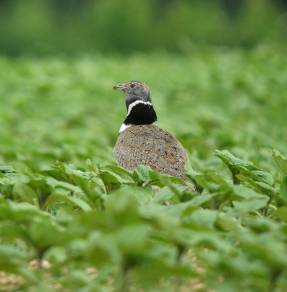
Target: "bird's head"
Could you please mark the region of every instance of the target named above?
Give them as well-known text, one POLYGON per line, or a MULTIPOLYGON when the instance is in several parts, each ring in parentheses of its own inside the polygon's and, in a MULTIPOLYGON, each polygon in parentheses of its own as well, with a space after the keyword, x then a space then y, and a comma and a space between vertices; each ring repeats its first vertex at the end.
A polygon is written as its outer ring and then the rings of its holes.
POLYGON ((113 87, 114 89, 122 91, 125 94, 127 107, 130 106, 128 105, 134 102, 134 101, 141 100, 145 102, 151 102, 150 91, 149 87, 145 84, 143 82, 137 81, 129 81, 127 82, 121 83, 113 87))
POLYGON ((114 89, 119 90, 124 92, 126 100, 127 116, 124 122, 124 129, 128 125, 136 125, 151 124, 157 120, 157 116, 152 104, 149 87, 143 83, 139 81, 130 81, 128 82, 122 83, 115 86, 114 85, 114 89))

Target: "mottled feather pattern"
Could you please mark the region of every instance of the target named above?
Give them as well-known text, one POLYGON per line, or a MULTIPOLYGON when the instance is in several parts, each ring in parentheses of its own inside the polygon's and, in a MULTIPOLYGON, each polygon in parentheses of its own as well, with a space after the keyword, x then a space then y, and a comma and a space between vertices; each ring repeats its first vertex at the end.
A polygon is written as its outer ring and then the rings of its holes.
POLYGON ((186 152, 177 140, 167 132, 154 125, 133 125, 119 134, 115 147, 114 152, 115 157, 119 165, 120 165, 124 168, 132 170, 139 165, 145 165, 150 167, 154 170, 163 173, 178 177, 184 177, 184 169, 187 158, 186 152))

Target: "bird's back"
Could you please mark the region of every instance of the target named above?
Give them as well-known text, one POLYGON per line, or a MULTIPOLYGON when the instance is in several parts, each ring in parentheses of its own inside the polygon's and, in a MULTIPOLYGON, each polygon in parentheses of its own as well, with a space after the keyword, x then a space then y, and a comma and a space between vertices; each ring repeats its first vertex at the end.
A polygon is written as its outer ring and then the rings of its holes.
POLYGON ((118 164, 127 169, 133 169, 140 165, 145 165, 150 167, 156 171, 178 177, 183 177, 184 173, 185 163, 187 159, 187 156, 185 151, 179 142, 171 135, 167 132, 154 125, 132 125, 119 134, 114 150, 114 154, 118 164))

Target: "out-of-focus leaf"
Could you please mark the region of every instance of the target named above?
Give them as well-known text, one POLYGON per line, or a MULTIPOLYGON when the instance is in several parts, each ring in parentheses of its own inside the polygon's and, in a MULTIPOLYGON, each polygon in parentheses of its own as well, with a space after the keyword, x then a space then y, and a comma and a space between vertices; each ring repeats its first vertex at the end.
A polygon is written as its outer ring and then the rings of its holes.
POLYGON ((51 220, 41 220, 37 219, 32 221, 31 224, 28 228, 27 232, 29 235, 31 241, 35 247, 41 250, 44 250, 52 246, 52 245, 59 244, 65 239, 65 230, 64 228, 57 225, 51 220))
POLYGON ((91 208, 88 203, 81 198, 76 196, 69 193, 62 192, 59 190, 60 191, 55 191, 48 199, 45 204, 45 208, 49 208, 60 202, 61 204, 65 203, 74 207, 77 207, 84 211, 89 211, 92 209, 91 208))
POLYGON ((280 199, 285 203, 283 204, 287 205, 287 176, 285 176, 282 181, 281 183, 280 190, 280 199))
POLYGON ((145 185, 149 183, 150 183, 151 179, 150 174, 150 170, 152 170, 148 167, 143 165, 140 165, 134 170, 133 175, 134 180, 140 185, 142 184, 145 185))
POLYGON ((18 182, 20 183, 16 183, 13 188, 13 196, 15 201, 19 201, 26 202, 33 204, 38 204, 38 198, 37 194, 29 185, 22 183, 18 182))
POLYGON ((19 270, 25 265, 25 261, 28 258, 26 253, 15 247, 13 247, 9 245, 0 245, 0 270, 8 272, 12 272, 19 273, 19 270))
POLYGON ((277 209, 275 213, 276 216, 282 220, 287 222, 287 207, 281 207, 277 209))
POLYGON ((255 189, 266 194, 272 198, 276 192, 272 186, 274 180, 273 179, 270 173, 268 173, 265 171, 261 170, 255 166, 250 162, 242 160, 236 157, 226 150, 222 151, 216 150, 216 154, 228 167, 232 173, 234 182, 238 183, 239 182, 249 185, 255 189))
POLYGON ((238 173, 251 175, 254 178, 256 178, 261 181, 265 181, 266 183, 271 184, 273 180, 270 174, 261 170, 248 161, 245 161, 236 157, 226 150, 221 151, 217 150, 216 149, 216 154, 230 169, 235 175, 238 173))
POLYGON ((273 150, 273 151, 272 155, 275 162, 277 166, 282 173, 283 175, 287 176, 287 158, 286 158, 278 151, 277 150, 273 150))
POLYGON ((267 206, 267 205, 269 201, 269 197, 265 196, 262 196, 248 200, 243 201, 239 201, 233 202, 234 208, 239 211, 242 212, 253 212, 261 209, 267 206))
POLYGON ((231 187, 230 185, 224 178, 214 171, 207 171, 209 172, 200 173, 195 175, 194 177, 197 182, 204 188, 212 191, 212 192, 216 191, 220 189, 222 192, 226 191, 230 191, 231 187))
POLYGON ((148 236, 150 232, 150 228, 148 225, 142 224, 133 224, 135 225, 130 225, 120 229, 111 236, 111 240, 117 243, 119 250, 125 254, 135 255, 138 254, 144 254, 148 243, 148 236))
POLYGON ((112 171, 114 173, 115 173, 120 176, 125 180, 128 182, 133 183, 132 177, 132 173, 129 171, 119 166, 111 164, 111 165, 106 166, 105 169, 112 171))
POLYGON ((228 231, 230 231, 237 232, 240 228, 241 230, 241 226, 237 220, 229 215, 223 213, 219 213, 216 220, 216 225, 223 229, 223 230, 228 231))
POLYGON ((189 225, 196 226, 199 228, 201 228, 205 229, 205 228, 209 229, 213 229, 214 225, 216 221, 217 216, 217 212, 213 210, 209 210, 199 209, 197 210, 196 210, 189 215, 184 217, 184 223, 189 225))
POLYGON ((119 188, 121 184, 126 184, 130 183, 130 181, 126 179, 123 178, 117 174, 109 170, 106 170, 102 169, 101 171, 100 169, 99 177, 101 178, 105 185, 107 189, 107 191, 110 191, 119 188))
POLYGON ((111 239, 111 237, 103 235, 97 232, 93 232, 86 241, 80 240, 75 240, 70 243, 70 249, 75 258, 83 257, 87 259, 91 264, 98 266, 102 266, 114 264, 119 264, 121 257, 116 245, 111 239))
POLYGON ((34 218, 49 218, 49 214, 46 213, 41 211, 34 206, 30 204, 26 203, 19 203, 9 202, 9 204, 0 206, 0 220, 3 219, 9 219, 19 223, 24 222, 29 222, 34 218))

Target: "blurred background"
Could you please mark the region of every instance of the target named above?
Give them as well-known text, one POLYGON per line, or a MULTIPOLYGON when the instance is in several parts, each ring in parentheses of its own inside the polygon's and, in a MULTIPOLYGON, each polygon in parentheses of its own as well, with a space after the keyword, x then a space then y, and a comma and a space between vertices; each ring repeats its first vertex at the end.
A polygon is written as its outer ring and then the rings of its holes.
POLYGON ((46 54, 72 54, 98 52, 127 54, 140 51, 145 52, 159 50, 182 53, 190 51, 194 45, 209 45, 252 47, 261 42, 268 42, 286 44, 287 36, 287 0, 160 0, 40 0, 0 0, 0 54, 15 56, 25 54, 41 55, 46 54))

